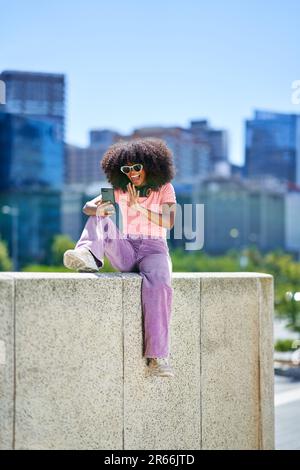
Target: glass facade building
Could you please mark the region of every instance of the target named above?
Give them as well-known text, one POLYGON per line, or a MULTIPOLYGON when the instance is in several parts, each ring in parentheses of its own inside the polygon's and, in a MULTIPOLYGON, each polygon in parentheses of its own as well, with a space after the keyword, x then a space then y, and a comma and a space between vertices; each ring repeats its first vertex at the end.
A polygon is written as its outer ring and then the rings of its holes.
POLYGON ((194 202, 204 204, 204 251, 213 254, 221 254, 230 249, 242 249, 252 245, 264 252, 280 248, 285 249, 284 213, 285 215, 285 191, 281 188, 267 188, 262 184, 253 183, 249 181, 232 178, 210 178, 200 184, 194 195, 194 202))
POLYGON ((246 120, 246 138, 245 161, 245 172, 247 177, 252 178, 271 176, 286 182, 300 183, 300 115, 290 114, 275 113, 264 111, 256 111, 253 120, 246 120))
POLYGON ((17 252, 18 269, 29 263, 46 263, 51 261, 51 246, 54 236, 61 233, 62 222, 61 209, 61 196, 64 185, 65 163, 64 153, 65 79, 64 75, 43 73, 15 71, 5 71, 0 74, 0 78, 6 85, 6 102, 0 108, 0 238, 8 244, 10 258, 17 252), (18 214, 17 219, 11 215, 12 211, 18 214))
POLYGON ((0 191, 5 191, 11 189, 20 189, 26 187, 33 189, 44 188, 60 189, 63 184, 63 163, 64 143, 56 138, 55 132, 53 124, 32 119, 27 117, 0 112, 0 191))
POLYGON ((6 91, 6 99, 5 110, 10 113, 27 116, 52 123, 58 140, 64 140, 65 130, 65 75, 59 74, 33 72, 13 71, 7 70, 0 73, 0 79, 5 83, 6 91))
POLYGON ((17 238, 18 254, 18 263, 19 269, 24 267, 25 265, 35 263, 42 264, 51 262, 51 246, 53 241, 53 237, 61 232, 61 192, 57 191, 44 189, 39 191, 24 190, 4 192, 0 192, 0 207, 6 206, 17 207, 19 212, 18 219, 18 233, 14 235, 13 230, 12 216, 0 212, 0 233, 1 239, 7 243, 10 257, 12 257, 13 251, 13 238, 17 238))

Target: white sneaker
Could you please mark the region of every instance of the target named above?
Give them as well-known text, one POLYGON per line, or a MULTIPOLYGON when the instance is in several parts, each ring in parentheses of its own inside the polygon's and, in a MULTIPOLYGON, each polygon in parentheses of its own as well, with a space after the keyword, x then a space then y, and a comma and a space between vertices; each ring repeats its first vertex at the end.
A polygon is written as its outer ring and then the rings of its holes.
POLYGON ((153 376, 170 377, 174 377, 174 374, 171 367, 170 366, 167 358, 150 358, 148 363, 148 371, 149 375, 153 376))
MULTIPOLYGON (((64 253, 63 262, 65 267, 69 269, 76 270, 79 272, 98 272, 99 268, 92 254, 87 247, 81 247, 80 248, 68 250, 64 253)), ((103 264, 103 260, 99 260, 102 262, 102 268, 103 264)))

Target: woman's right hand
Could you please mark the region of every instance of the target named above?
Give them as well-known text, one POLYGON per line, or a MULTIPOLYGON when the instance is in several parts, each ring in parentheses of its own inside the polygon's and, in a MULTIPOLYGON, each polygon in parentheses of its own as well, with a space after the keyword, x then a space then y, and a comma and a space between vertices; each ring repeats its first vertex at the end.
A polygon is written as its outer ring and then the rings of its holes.
POLYGON ((104 202, 100 201, 96 203, 97 207, 96 212, 96 216, 99 216, 104 217, 113 215, 115 212, 115 210, 113 204, 110 202, 104 202))

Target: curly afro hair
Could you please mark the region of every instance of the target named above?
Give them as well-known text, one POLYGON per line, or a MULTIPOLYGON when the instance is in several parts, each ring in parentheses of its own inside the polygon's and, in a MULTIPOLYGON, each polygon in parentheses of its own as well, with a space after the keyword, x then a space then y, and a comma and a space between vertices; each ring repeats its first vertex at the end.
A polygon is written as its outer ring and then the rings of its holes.
POLYGON ((174 178, 176 171, 173 161, 173 157, 172 153, 163 140, 151 136, 146 138, 138 138, 127 141, 120 141, 110 146, 104 155, 101 164, 102 168, 113 188, 127 191, 128 177, 120 171, 120 166, 129 164, 142 163, 146 173, 146 177, 147 185, 154 190, 158 190, 163 185, 169 182, 174 178))

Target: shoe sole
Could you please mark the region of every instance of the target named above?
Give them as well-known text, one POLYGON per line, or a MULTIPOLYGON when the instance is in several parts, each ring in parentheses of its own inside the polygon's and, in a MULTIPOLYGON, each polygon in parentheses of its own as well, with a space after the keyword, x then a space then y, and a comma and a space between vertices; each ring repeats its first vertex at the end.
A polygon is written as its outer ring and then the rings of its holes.
POLYGON ((85 261, 81 259, 78 255, 75 255, 71 253, 66 253, 68 254, 64 254, 64 259, 63 257, 64 265, 66 268, 76 270, 79 272, 89 272, 94 273, 92 272, 97 272, 99 271, 98 267, 97 269, 92 267, 86 266, 85 261))
POLYGON ((161 377, 172 378, 175 376, 172 374, 155 374, 151 373, 146 376, 148 377, 161 377))
POLYGON ((174 375, 172 374, 150 374, 150 376, 155 377, 174 377, 174 375))
POLYGON ((153 371, 151 371, 147 370, 146 375, 148 377, 174 377, 175 374, 171 372, 166 372, 160 373, 153 371))

